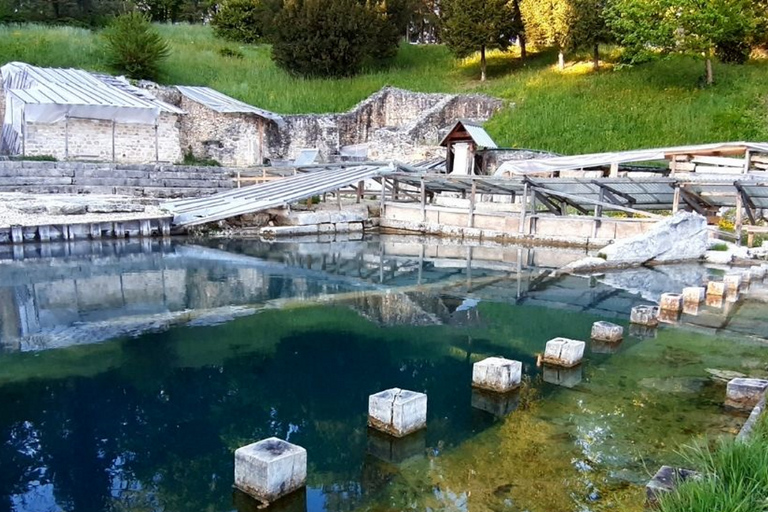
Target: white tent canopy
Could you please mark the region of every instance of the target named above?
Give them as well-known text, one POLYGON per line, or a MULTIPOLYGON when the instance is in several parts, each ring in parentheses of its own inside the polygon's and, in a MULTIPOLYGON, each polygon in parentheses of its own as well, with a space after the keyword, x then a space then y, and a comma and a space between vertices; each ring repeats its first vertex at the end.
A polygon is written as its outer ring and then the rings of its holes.
POLYGON ((494 174, 498 176, 535 174, 569 170, 577 170, 608 166, 615 164, 662 161, 667 159, 672 155, 729 153, 749 151, 756 153, 768 153, 768 143, 734 142, 660 148, 619 152, 612 152, 512 161, 506 162, 499 167, 494 174))

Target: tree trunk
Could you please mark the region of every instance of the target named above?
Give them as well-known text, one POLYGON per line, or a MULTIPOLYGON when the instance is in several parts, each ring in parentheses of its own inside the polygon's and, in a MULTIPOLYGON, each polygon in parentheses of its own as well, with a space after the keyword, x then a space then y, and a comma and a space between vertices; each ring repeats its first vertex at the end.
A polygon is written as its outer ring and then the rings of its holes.
POLYGON ((594 71, 598 71, 600 66, 599 59, 599 44, 595 42, 593 50, 593 67, 594 71))
POLYGON ((712 60, 710 55, 707 55, 705 63, 706 71, 706 84, 708 85, 712 85, 714 81, 713 77, 713 73, 712 60))
POLYGON ((521 33, 518 37, 519 41, 520 51, 520 56, 521 60, 525 60, 527 57, 526 39, 524 34, 521 33))
POLYGON ((481 82, 485 82, 486 80, 486 48, 484 44, 481 48, 481 82))
POLYGON ((565 65, 564 58, 564 54, 562 49, 560 49, 558 53, 558 69, 563 72, 565 65))

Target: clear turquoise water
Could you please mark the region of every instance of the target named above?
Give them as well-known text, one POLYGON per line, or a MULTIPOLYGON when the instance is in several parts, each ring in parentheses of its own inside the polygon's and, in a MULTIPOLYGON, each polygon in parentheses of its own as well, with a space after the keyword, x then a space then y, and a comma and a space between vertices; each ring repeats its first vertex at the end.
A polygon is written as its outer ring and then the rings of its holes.
MULTIPOLYGON (((768 357, 761 342, 723 328, 662 327, 651 337, 630 335, 616 348, 590 344, 585 364, 574 373, 559 374, 536 367, 536 355, 553 336, 587 339, 592 322, 605 318, 625 325, 630 306, 644 301, 637 295, 582 278, 540 279, 540 266, 573 256, 521 250, 474 249, 472 264, 466 265, 466 248, 376 239, 343 245, 272 245, 242 241, 198 247, 189 244, 87 248, 50 258, 8 262, 0 266, 0 340, 5 348, 0 360, 0 510, 31 511, 247 510, 252 505, 232 496, 233 451, 239 446, 274 435, 306 447, 310 457, 308 491, 283 507, 290 510, 502 510, 531 512, 641 510, 644 481, 662 464, 679 462, 676 447, 697 437, 733 432, 743 420, 720 409, 725 389, 707 378, 706 367, 764 374, 768 357), (368 431, 366 425, 367 395, 394 386, 426 392, 429 398, 428 428, 423 434, 397 444, 368 431), (471 363, 493 354, 523 361, 527 383, 512 401, 472 395, 471 363), (516 409, 504 416, 479 409, 480 404, 489 409, 516 409)), ((759 310, 746 303, 733 325, 762 330, 759 310)))

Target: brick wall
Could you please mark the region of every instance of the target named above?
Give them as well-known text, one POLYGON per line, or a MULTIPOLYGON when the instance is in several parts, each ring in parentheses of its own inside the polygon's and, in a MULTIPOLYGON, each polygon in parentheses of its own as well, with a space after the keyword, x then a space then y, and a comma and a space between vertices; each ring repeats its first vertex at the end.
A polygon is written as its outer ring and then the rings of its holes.
MULTIPOLYGON (((59 160, 87 160, 113 162, 113 130, 112 121, 75 119, 50 124, 34 123, 27 124, 24 152, 26 156, 50 155, 59 160)), ((120 163, 148 163, 156 161, 155 130, 154 125, 116 123, 114 129, 114 160, 120 163)), ((181 160, 179 127, 176 114, 162 113, 159 119, 157 140, 159 158, 161 162, 175 163, 181 160)))

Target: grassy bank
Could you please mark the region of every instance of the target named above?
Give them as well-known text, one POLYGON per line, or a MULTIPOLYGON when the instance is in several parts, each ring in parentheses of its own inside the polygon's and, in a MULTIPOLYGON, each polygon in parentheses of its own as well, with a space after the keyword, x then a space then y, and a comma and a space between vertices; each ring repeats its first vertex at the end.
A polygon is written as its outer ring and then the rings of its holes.
MULTIPOLYGON (((768 62, 755 61, 746 66, 716 65, 716 86, 704 89, 697 86, 703 67, 701 61, 686 57, 673 57, 633 68, 592 73, 588 64, 576 63, 561 73, 554 68, 555 56, 549 52, 536 53, 524 63, 513 53, 492 53, 489 64, 489 82, 480 84, 477 58, 456 62, 445 48, 404 45, 395 59, 385 67, 371 68, 358 77, 335 80, 299 79, 279 69, 269 59, 269 46, 237 45, 216 39, 208 27, 177 25, 159 27, 172 46, 172 55, 163 66, 161 81, 168 84, 207 85, 252 104, 282 113, 328 112, 345 110, 386 84, 426 92, 480 92, 502 97, 514 105, 492 119, 487 127, 498 143, 505 146, 539 148, 565 153, 573 153, 728 140, 768 140, 766 93, 764 86, 768 77, 768 62), (243 56, 221 56, 222 48, 235 50, 243 56)), ((108 72, 98 35, 81 29, 23 26, 0 28, 0 62, 20 60, 43 66, 79 67, 108 72)))
POLYGON ((768 416, 763 415, 748 441, 742 442, 731 439, 718 441, 714 446, 697 445, 687 450, 689 461, 704 474, 700 480, 689 481, 681 485, 676 492, 662 498, 659 512, 764 512, 768 510, 768 416))

